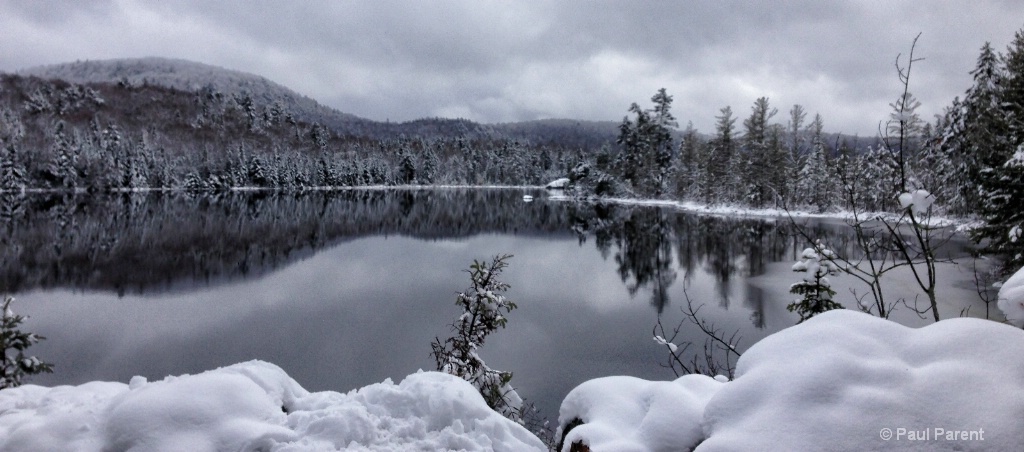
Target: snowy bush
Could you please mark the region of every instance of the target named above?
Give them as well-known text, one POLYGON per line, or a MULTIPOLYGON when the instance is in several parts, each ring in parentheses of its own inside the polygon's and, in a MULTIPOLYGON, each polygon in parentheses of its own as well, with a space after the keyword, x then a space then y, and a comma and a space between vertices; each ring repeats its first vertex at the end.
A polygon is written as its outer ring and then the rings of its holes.
POLYGON ((793 284, 790 288, 791 293, 802 295, 802 299, 797 300, 787 306, 788 311, 799 313, 801 323, 815 315, 833 309, 843 309, 842 305, 836 302, 832 298, 836 293, 832 288, 828 277, 838 275, 842 269, 834 262, 836 256, 833 251, 823 246, 819 239, 812 248, 805 249, 802 254, 802 260, 793 265, 792 270, 796 272, 803 272, 808 273, 801 282, 793 284))
POLYGON ((0 389, 20 386, 24 377, 35 374, 52 372, 52 364, 43 362, 34 356, 26 356, 25 350, 46 337, 20 331, 18 328, 26 317, 14 314, 9 306, 15 298, 7 296, 4 301, 1 309, 3 314, 2 322, 0 322, 0 350, 3 354, 2 368, 0 368, 0 389))
POLYGON ((509 383, 513 373, 490 369, 477 353, 488 335, 506 326, 507 320, 506 315, 517 306, 502 294, 511 286, 498 280, 500 273, 508 265, 507 261, 512 255, 497 256, 489 263, 474 260, 468 271, 472 284, 470 288, 457 295, 456 304, 465 311, 452 325, 454 335, 443 343, 437 338, 432 344, 432 356, 436 359, 437 370, 459 377, 473 384, 479 391, 491 408, 512 420, 522 423, 522 400, 509 383))

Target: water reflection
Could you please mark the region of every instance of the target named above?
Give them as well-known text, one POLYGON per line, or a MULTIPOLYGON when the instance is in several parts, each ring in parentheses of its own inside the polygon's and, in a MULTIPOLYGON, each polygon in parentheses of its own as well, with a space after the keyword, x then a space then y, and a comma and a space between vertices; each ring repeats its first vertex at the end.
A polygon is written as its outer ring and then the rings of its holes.
POLYGON ((170 193, 127 193, 119 195, 7 195, 0 202, 5 208, 0 223, 3 233, 0 255, 0 287, 9 292, 58 287, 137 293, 159 292, 171 288, 182 289, 262 275, 344 240, 377 235, 400 235, 426 239, 465 237, 483 233, 542 234, 568 233, 564 205, 522 202, 521 190, 348 190, 324 192, 284 193, 261 191, 195 196, 170 193))
MULTIPOLYGON (((515 254, 507 273, 511 297, 520 307, 482 353, 491 367, 515 371, 515 382, 551 416, 568 390, 586 379, 617 373, 662 380, 672 374, 656 365, 664 359, 649 334, 659 315, 675 323, 684 292, 709 308, 701 312, 726 330, 742 329, 743 348, 796 321, 786 310, 788 284, 796 280, 789 268, 806 243, 790 232, 788 221, 700 216, 667 209, 612 204, 551 202, 539 190, 357 190, 295 193, 247 192, 195 197, 169 193, 74 196, 8 195, 0 203, 0 283, 4 292, 16 294, 34 330, 50 338, 33 351, 57 365, 56 373, 33 380, 42 384, 75 384, 94 379, 126 381, 136 374, 153 378, 200 371, 254 358, 278 363, 309 390, 345 390, 430 368, 429 344, 458 314, 453 295, 467 285, 463 269, 472 261, 503 253, 515 254), (523 202, 523 193, 535 195, 535 202, 523 202)), ((812 222, 811 234, 852 253, 843 223, 812 222)), ((682 338, 703 343, 699 335, 682 338)))

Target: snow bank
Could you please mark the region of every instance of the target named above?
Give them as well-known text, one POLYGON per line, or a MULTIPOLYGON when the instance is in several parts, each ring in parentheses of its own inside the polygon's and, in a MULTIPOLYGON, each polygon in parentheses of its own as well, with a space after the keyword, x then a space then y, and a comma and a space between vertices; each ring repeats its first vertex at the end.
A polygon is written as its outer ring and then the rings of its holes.
POLYGON ((426 372, 411 375, 397 385, 387 381, 344 394, 333 392, 308 393, 276 365, 254 361, 193 375, 170 377, 155 383, 136 376, 129 384, 94 382, 82 385, 47 388, 31 385, 0 391, 0 450, 65 451, 145 450, 150 451, 241 451, 264 450, 284 451, 337 450, 544 450, 543 444, 525 429, 492 411, 471 384, 446 374, 426 372))
POLYGON ((650 451, 673 450, 720 451, 761 450, 1019 450, 1024 438, 1024 331, 992 321, 967 318, 948 319, 917 330, 852 310, 833 310, 763 339, 748 350, 737 362, 737 378, 723 384, 702 376, 686 376, 673 382, 650 382, 627 377, 612 377, 589 381, 574 389, 562 404, 559 420, 563 427, 576 416, 586 423, 569 431, 564 447, 581 438, 595 451, 650 451))
POLYGON ((564 450, 568 450, 569 445, 581 439, 594 451, 675 451, 693 449, 704 437, 701 426, 704 407, 710 398, 724 384, 709 377, 701 375, 687 375, 670 382, 649 381, 627 376, 604 377, 585 382, 571 391, 561 405, 559 417, 560 431, 577 418, 585 423, 570 430, 564 440, 564 450))
POLYGON ((707 404, 703 420, 708 438, 696 451, 758 450, 769 444, 773 450, 816 450, 827 446, 829 450, 1018 450, 1024 437, 1024 389, 1024 332, 992 321, 966 318, 948 319, 917 330, 851 310, 834 310, 765 338, 750 348, 737 363, 737 378, 723 387, 707 404), (968 439, 959 439, 960 432, 968 432, 968 439), (954 430, 958 439, 948 439, 954 430))
POLYGON ((1009 322, 1019 327, 1024 327, 1024 269, 1020 269, 1005 282, 1002 285, 999 290, 998 297, 997 306, 1004 314, 1009 322))

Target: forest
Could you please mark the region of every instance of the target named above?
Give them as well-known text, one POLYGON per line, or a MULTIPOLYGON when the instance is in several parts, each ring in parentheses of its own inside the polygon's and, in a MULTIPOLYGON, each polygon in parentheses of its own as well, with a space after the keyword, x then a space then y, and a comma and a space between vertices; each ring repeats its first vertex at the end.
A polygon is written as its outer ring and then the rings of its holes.
POLYGON ((561 176, 570 178, 569 192, 576 197, 652 198, 819 212, 899 212, 899 194, 922 189, 934 196, 933 214, 982 220, 974 234, 988 253, 1002 256, 1006 272, 1024 266, 1020 205, 1024 188, 1024 34, 1019 31, 1003 53, 986 43, 979 52, 971 86, 932 121, 923 120, 916 111, 920 104, 910 90, 910 60, 899 73, 905 89, 894 96, 890 118, 881 118, 878 137, 863 138, 826 134, 824 117, 793 104, 783 116, 767 97, 756 98, 745 117, 723 106, 712 133, 704 134, 688 125, 681 130, 672 110, 672 97, 664 88, 656 92, 649 108, 631 104, 615 135, 598 126, 551 122, 481 127, 465 120, 426 119, 409 123, 328 127, 290 109, 287 102, 247 94, 223 93, 209 85, 192 90, 130 80, 78 83, 13 74, 0 75, 0 182, 6 210, 26 191, 90 192, 168 190, 215 193, 244 187, 301 190, 380 185, 542 185, 561 176))

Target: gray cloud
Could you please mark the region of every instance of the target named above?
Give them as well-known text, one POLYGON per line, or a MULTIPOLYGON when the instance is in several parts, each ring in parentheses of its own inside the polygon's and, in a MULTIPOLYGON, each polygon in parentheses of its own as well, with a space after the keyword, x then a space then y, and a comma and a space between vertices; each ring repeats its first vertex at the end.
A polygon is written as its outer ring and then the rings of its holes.
POLYGON ((34 65, 77 60, 156 55, 188 59, 259 74, 342 110, 374 119, 408 120, 428 116, 460 116, 488 123, 554 117, 602 120, 621 119, 631 101, 643 103, 661 86, 675 96, 675 116, 709 132, 718 109, 729 104, 742 118, 755 98, 766 95, 783 112, 796 102, 824 116, 828 130, 872 135, 899 89, 893 65, 897 54, 906 53, 915 34, 922 33, 917 51, 925 60, 916 65, 912 90, 922 102, 926 117, 938 112, 967 88, 978 49, 987 40, 1002 50, 1022 24, 1024 5, 1008 1, 895 2, 891 1, 832 2, 808 1, 762 2, 489 2, 467 1, 425 2, 341 2, 199 1, 149 2, 128 0, 77 2, 0 0, 0 70, 11 71, 34 65))

